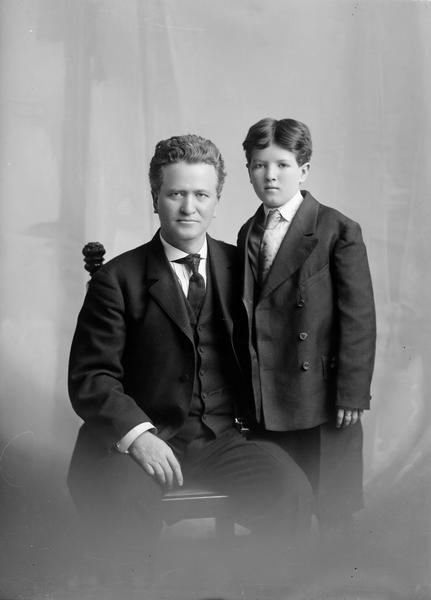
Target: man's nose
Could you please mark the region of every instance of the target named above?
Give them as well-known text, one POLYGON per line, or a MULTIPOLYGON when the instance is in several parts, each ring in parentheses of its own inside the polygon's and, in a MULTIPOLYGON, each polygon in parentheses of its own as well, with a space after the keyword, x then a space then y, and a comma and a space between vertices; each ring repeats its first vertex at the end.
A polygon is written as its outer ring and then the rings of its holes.
POLYGON ((181 212, 184 214, 192 214, 196 211, 195 210, 194 198, 192 194, 185 194, 182 201, 181 208, 181 212))

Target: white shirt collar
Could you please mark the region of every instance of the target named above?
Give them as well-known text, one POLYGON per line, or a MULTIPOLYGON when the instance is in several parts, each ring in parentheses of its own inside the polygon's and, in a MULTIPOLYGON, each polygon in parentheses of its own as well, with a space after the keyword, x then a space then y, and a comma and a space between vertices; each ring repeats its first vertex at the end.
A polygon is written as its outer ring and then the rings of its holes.
MULTIPOLYGON (((170 262, 180 259, 188 255, 189 253, 183 251, 175 247, 170 244, 164 239, 160 232, 160 240, 164 249, 165 254, 167 258, 170 262)), ((203 260, 207 258, 207 239, 205 235, 204 243, 201 248, 198 252, 203 260)))
MULTIPOLYGON (((279 212, 286 221, 291 222, 303 200, 303 197, 299 189, 298 192, 288 201, 283 205, 278 208, 279 212)), ((264 208, 265 216, 266 217, 270 209, 264 205, 263 208, 264 208)))

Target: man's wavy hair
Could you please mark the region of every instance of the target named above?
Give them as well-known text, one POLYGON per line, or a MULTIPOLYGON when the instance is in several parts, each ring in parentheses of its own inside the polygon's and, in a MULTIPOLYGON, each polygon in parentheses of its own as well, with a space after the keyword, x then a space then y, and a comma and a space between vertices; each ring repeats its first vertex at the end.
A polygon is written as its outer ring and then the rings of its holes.
POLYGON ((243 143, 243 148, 245 152, 247 161, 249 167, 254 149, 265 149, 273 143, 291 152, 295 155, 298 165, 301 166, 310 161, 312 153, 312 143, 311 136, 308 126, 301 122, 293 119, 284 119, 278 120, 271 118, 264 118, 251 126, 243 143))
POLYGON ((174 136, 165 140, 159 141, 156 146, 154 155, 150 163, 149 176, 153 201, 156 201, 163 182, 163 167, 170 164, 181 162, 185 162, 190 164, 197 163, 204 163, 214 166, 217 174, 217 185, 216 187, 217 197, 220 198, 226 174, 223 158, 220 152, 213 142, 209 140, 196 135, 189 134, 181 136, 174 136))

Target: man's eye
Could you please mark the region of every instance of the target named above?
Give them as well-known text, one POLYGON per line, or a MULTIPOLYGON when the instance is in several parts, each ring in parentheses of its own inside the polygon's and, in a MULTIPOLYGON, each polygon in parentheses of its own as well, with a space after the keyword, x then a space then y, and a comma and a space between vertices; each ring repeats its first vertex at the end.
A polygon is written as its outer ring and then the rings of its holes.
POLYGON ((208 198, 208 194, 202 192, 198 192, 196 195, 197 197, 201 199, 206 198, 208 198))
POLYGON ((176 199, 182 197, 182 193, 180 192, 171 192, 169 195, 169 197, 176 199))

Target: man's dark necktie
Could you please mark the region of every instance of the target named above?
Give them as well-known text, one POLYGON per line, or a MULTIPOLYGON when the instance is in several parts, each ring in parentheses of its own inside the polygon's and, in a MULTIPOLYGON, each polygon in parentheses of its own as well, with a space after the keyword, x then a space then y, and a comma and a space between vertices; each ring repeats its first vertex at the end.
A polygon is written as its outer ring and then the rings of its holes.
POLYGON ((203 276, 198 271, 199 265, 201 258, 199 254, 190 254, 175 261, 175 262, 187 265, 192 273, 189 279, 189 285, 187 297, 189 303, 195 316, 197 317, 200 311, 205 295, 205 282, 203 276))

